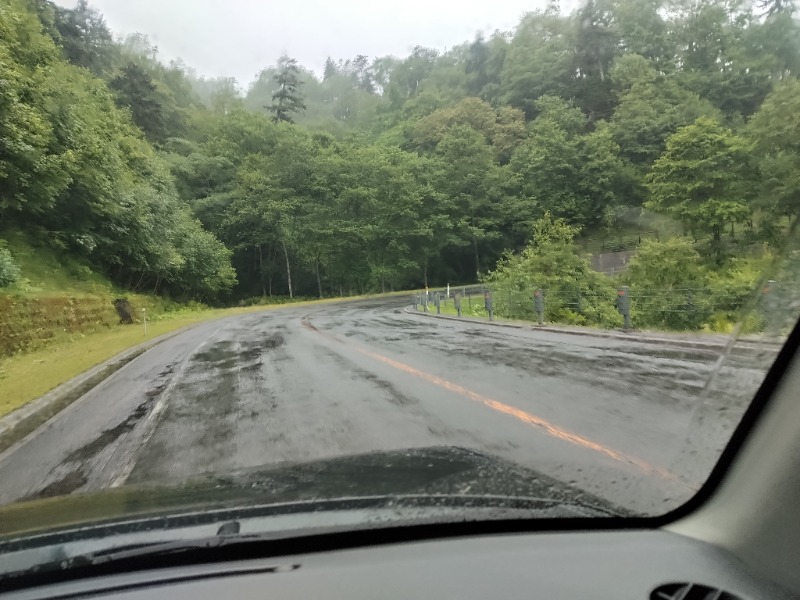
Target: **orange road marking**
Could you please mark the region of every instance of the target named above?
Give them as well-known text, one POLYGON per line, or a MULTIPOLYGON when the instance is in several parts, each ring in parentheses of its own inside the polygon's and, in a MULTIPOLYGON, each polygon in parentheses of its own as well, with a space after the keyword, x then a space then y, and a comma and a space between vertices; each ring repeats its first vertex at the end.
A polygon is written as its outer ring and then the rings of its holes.
POLYGON ((605 455, 617 461, 629 464, 648 474, 653 474, 665 479, 677 482, 689 487, 687 483, 677 475, 666 469, 654 466, 640 459, 615 450, 564 429, 530 413, 480 394, 453 382, 351 343, 318 329, 306 317, 300 320, 305 327, 331 340, 343 343, 362 354, 399 370, 427 381, 454 393, 461 395, 501 413, 511 416, 522 422, 540 429, 550 436, 605 455))

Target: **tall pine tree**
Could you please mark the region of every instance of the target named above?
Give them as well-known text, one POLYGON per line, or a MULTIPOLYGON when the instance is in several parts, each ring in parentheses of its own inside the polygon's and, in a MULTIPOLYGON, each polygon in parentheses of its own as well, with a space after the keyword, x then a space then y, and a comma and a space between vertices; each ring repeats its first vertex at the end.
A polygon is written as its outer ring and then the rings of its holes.
POLYGON ((273 121, 294 123, 292 114, 307 109, 300 91, 302 83, 298 76, 300 71, 296 60, 284 55, 278 60, 277 71, 274 78, 279 88, 272 95, 273 103, 266 108, 273 113, 273 121))

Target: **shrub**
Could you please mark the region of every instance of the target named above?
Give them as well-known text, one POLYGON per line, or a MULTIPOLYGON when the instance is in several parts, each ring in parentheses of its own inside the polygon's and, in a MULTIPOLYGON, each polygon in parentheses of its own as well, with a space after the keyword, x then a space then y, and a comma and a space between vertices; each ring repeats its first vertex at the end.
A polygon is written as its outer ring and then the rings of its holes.
POLYGON ((587 258, 576 254, 573 242, 576 230, 561 219, 554 219, 548 214, 534 223, 532 241, 520 254, 507 254, 498 264, 497 269, 486 278, 493 291, 494 309, 497 316, 534 320, 533 291, 538 287, 544 291, 546 321, 577 325, 597 325, 605 327, 615 327, 621 325, 621 318, 614 308, 615 286, 613 280, 591 270, 587 258))
POLYGON ((684 330, 701 329, 710 318, 716 307, 709 283, 710 274, 703 263, 702 258, 689 239, 676 237, 663 242, 652 240, 644 241, 637 253, 631 260, 624 279, 631 289, 631 319, 636 326, 684 330))
POLYGON ((0 288, 9 286, 19 281, 20 275, 20 270, 11 253, 8 249, 1 245, 0 246, 0 288))

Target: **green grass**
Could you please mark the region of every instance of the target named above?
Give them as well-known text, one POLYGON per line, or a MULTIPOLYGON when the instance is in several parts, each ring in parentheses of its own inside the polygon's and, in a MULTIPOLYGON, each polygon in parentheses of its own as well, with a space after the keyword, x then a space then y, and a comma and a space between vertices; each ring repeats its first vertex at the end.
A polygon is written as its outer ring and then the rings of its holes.
MULTIPOLYGON (((62 337, 46 347, 32 352, 16 355, 0 360, 0 386, 3 392, 0 398, 0 416, 7 414, 41 396, 57 386, 129 348, 186 326, 218 318, 234 315, 301 305, 318 305, 346 300, 339 298, 297 302, 290 304, 253 306, 222 309, 186 309, 165 315, 161 319, 148 323, 146 336, 142 324, 116 326, 85 334, 76 334, 62 337)), ((395 292, 384 296, 409 295, 412 292, 395 292)), ((350 300, 375 296, 366 295, 345 299, 350 300)))
POLYGON ((84 371, 112 357, 126 349, 182 327, 217 317, 242 312, 248 309, 230 309, 226 311, 207 311, 178 315, 174 318, 149 323, 146 336, 141 325, 122 326, 87 334, 78 334, 60 339, 44 348, 28 353, 13 356, 0 361, 0 385, 4 391, 0 403, 0 416, 13 411, 84 371))
POLYGON ((67 256, 65 252, 56 247, 49 247, 17 231, 6 231, 1 235, 19 268, 22 280, 4 291, 10 293, 30 295, 111 295, 115 293, 115 288, 106 278, 92 270, 88 265, 67 256))
MULTIPOLYGON (((483 298, 480 296, 473 296, 470 303, 466 298, 462 300, 462 317, 469 317, 488 318, 488 314, 484 307, 483 298)), ((457 316, 457 311, 454 305, 453 298, 441 304, 441 314, 457 316)), ((437 314, 435 305, 430 301, 428 308, 430 314, 437 314)))
MULTIPOLYGON (((256 305, 225 309, 212 309, 196 303, 180 304, 162 297, 124 292, 84 264, 67 257, 56 248, 46 247, 20 232, 10 231, 2 236, 21 271, 21 281, 10 288, 4 289, 0 299, 4 308, 1 317, 6 320, 0 330, 5 332, 6 351, 0 353, 0 417, 13 411, 90 368, 132 347, 179 328, 216 318, 248 312, 275 309, 286 303, 286 299, 278 299, 274 305, 256 305), (115 297, 126 297, 134 308, 136 324, 125 326, 118 325, 112 302, 115 297), (143 308, 147 309, 148 325, 146 336, 141 321, 143 308)), ((300 304, 316 304, 337 299, 304 301, 300 304)))

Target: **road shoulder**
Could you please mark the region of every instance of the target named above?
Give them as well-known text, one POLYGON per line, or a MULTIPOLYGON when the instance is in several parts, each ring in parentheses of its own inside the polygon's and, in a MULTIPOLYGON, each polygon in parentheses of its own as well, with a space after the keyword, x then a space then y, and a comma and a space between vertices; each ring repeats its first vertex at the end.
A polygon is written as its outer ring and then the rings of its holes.
POLYGON ((780 349, 782 343, 766 340, 744 339, 718 335, 705 337, 701 334, 675 334, 667 332, 659 332, 611 330, 600 330, 594 328, 544 325, 515 321, 490 321, 479 318, 437 314, 415 310, 411 307, 404 307, 404 313, 424 318, 441 319, 491 327, 507 328, 609 339, 661 345, 670 345, 699 350, 722 351, 734 342, 740 350, 763 351, 765 348, 776 351, 780 349))

